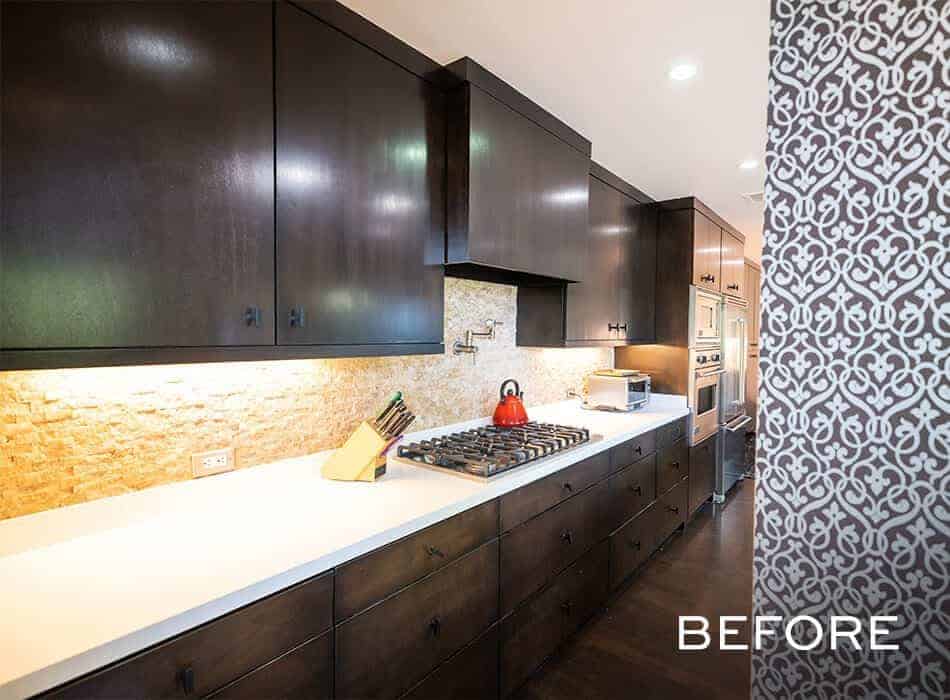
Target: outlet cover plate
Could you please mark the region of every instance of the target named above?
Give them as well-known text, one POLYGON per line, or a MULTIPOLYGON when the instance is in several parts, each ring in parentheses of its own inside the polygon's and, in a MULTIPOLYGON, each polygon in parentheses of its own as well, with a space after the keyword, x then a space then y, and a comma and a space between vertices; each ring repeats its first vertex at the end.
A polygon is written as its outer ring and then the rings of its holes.
POLYGON ((226 448, 224 449, 192 454, 192 461, 193 475, 197 478, 229 471, 235 469, 235 452, 233 448, 226 448))

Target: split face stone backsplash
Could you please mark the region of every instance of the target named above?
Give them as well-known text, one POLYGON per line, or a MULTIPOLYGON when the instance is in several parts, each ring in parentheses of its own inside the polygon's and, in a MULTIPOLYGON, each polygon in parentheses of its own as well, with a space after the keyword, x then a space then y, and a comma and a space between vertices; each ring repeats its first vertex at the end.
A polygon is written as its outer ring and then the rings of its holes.
POLYGON ((528 407, 563 399, 568 388, 580 389, 585 373, 614 363, 610 348, 540 349, 515 347, 516 288, 450 278, 445 280, 445 342, 447 349, 469 329, 482 329, 487 318, 502 321, 493 341, 480 341, 475 365, 470 356, 429 356, 79 369, 0 373, 0 519, 12 517, 192 478, 190 456, 196 452, 234 446, 238 469, 339 446, 355 426, 374 411, 393 390, 401 389, 410 408, 419 416, 412 429, 432 427, 491 414, 501 381, 512 376, 521 383, 528 407))

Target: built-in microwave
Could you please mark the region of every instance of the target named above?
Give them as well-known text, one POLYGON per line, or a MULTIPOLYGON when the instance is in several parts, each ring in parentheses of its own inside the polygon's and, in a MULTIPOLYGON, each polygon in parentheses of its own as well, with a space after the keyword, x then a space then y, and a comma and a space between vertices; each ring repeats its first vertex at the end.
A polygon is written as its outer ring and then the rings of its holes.
POLYGON ((690 342, 691 346, 720 344, 722 335, 722 314, 723 298, 719 295, 700 290, 693 285, 690 289, 690 342))

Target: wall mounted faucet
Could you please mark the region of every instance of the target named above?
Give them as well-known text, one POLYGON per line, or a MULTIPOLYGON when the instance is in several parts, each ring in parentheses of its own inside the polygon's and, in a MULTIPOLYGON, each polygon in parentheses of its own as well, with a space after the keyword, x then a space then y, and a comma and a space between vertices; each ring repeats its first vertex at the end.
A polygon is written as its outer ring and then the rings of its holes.
POLYGON ((484 338, 490 340, 495 339, 495 328, 504 324, 499 321, 488 319, 485 323, 487 330, 483 331, 474 331, 470 330, 466 331, 464 343, 460 340, 456 340, 453 346, 453 355, 467 354, 471 354, 474 365, 478 348, 475 344, 475 338, 484 338))

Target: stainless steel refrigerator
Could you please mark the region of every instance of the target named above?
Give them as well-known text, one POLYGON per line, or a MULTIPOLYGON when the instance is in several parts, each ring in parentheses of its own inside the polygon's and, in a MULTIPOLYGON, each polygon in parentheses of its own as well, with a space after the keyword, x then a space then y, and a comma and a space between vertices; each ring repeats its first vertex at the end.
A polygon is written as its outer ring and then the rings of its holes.
POLYGON ((721 386, 719 441, 719 454, 714 501, 722 502, 728 492, 742 477, 745 471, 745 444, 747 428, 753 418, 747 414, 746 397, 746 377, 748 370, 748 345, 749 341, 748 306, 747 302, 726 298, 723 309, 722 343, 723 347, 721 386))

